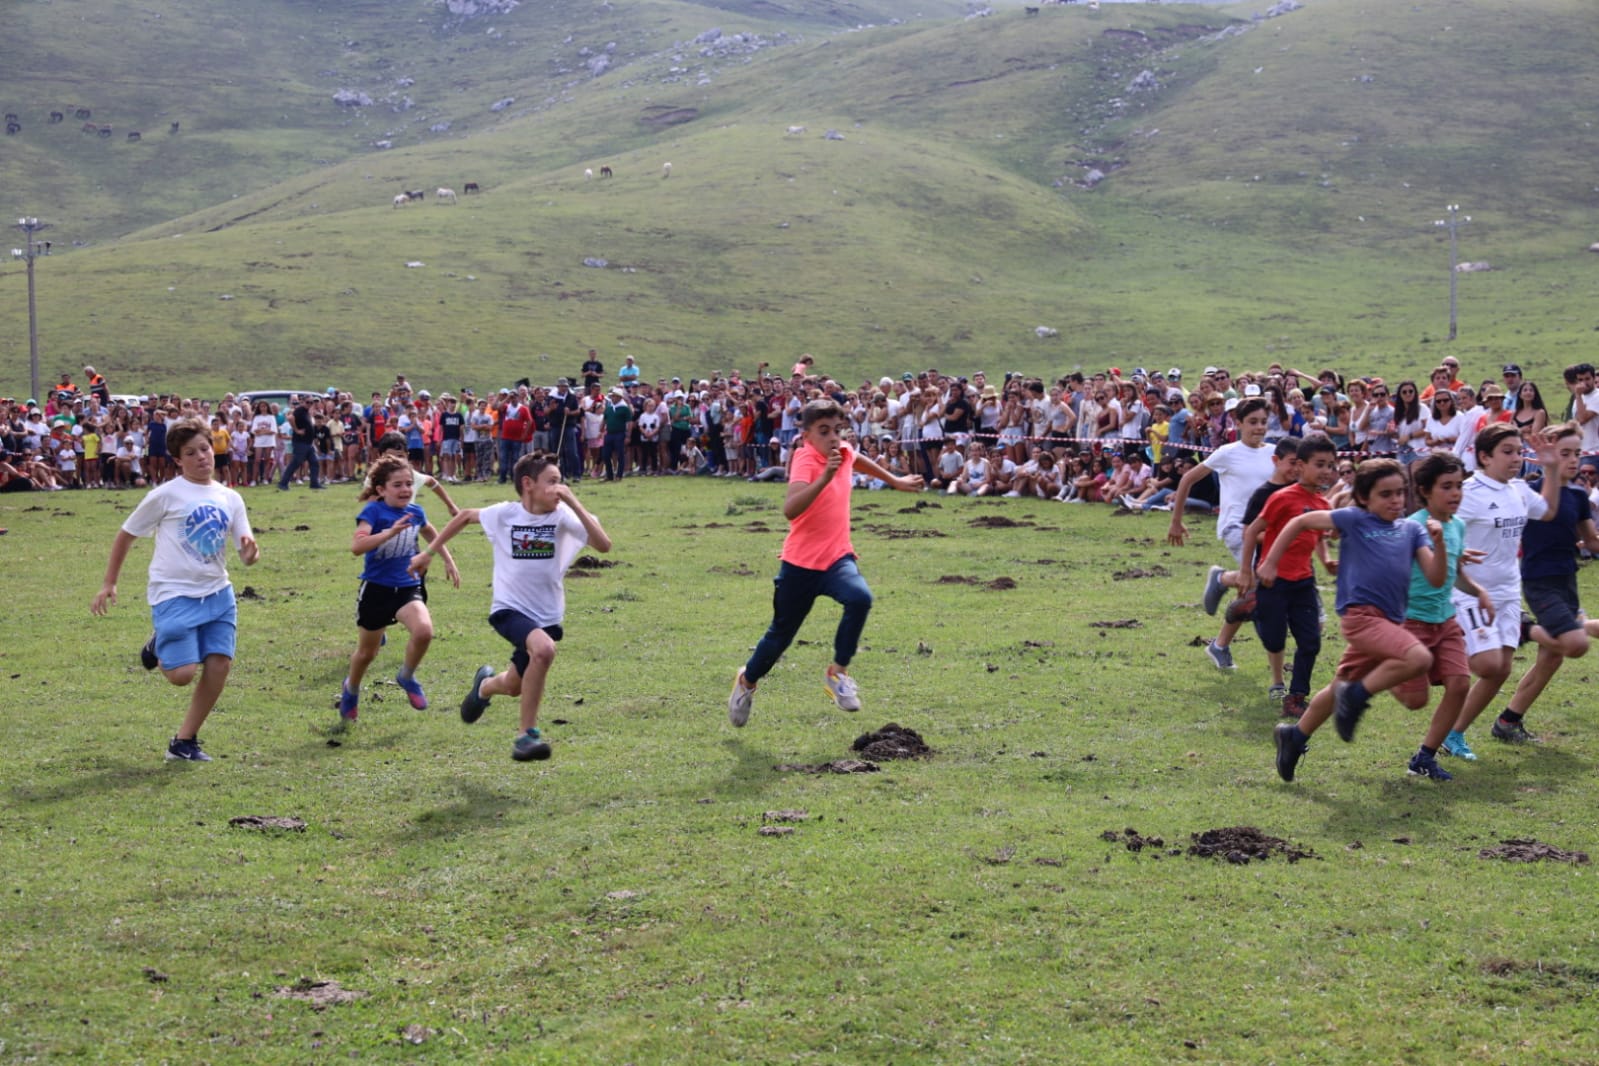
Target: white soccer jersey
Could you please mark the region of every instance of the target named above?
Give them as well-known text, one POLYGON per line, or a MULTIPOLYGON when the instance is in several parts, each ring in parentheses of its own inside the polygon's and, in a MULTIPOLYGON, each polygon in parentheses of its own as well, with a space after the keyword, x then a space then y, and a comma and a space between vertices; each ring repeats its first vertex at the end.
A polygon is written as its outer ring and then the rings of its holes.
MULTIPOLYGON (((1498 483, 1479 470, 1465 481, 1458 516, 1466 525, 1466 549, 1484 552, 1486 558, 1479 564, 1462 564, 1465 573, 1488 592, 1496 602, 1519 599, 1521 587, 1519 555, 1523 531, 1528 520, 1540 520, 1548 509, 1546 501, 1520 478, 1498 483)), ((1463 600, 1474 603, 1475 599, 1456 591, 1457 603, 1463 600)))

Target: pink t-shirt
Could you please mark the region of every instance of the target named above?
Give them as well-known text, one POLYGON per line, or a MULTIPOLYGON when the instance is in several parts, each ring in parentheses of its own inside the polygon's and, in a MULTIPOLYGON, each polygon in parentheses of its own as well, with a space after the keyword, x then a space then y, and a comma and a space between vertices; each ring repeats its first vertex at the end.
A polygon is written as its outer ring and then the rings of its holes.
MULTIPOLYGON (((857 452, 847 444, 841 444, 842 461, 832 479, 804 512, 792 521, 780 556, 783 561, 805 569, 825 570, 844 556, 855 554, 850 538, 850 512, 851 472, 857 452)), ((808 443, 803 443, 794 455, 789 476, 791 482, 814 483, 825 475, 827 457, 808 443)))

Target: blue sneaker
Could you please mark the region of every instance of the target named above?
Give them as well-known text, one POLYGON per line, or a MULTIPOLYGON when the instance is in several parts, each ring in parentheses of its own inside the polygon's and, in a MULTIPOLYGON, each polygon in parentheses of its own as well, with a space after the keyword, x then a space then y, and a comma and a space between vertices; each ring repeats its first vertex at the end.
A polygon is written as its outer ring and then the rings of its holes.
POLYGON ((514 741, 512 757, 515 761, 545 760, 550 758, 552 750, 550 744, 541 737, 539 730, 535 727, 524 732, 514 741))
POLYGON ((1439 750, 1441 754, 1460 758, 1465 761, 1476 761, 1477 757, 1470 747, 1462 732, 1450 731, 1439 750))
POLYGON ((198 762, 211 762, 212 758, 203 752, 197 738, 191 738, 183 739, 175 737, 171 739, 165 758, 168 760, 198 762))
POLYGON ((1208 657, 1218 669, 1229 671, 1237 669, 1230 651, 1230 646, 1221 646, 1213 642, 1207 646, 1206 653, 1208 657))
POLYGON ((1442 769, 1433 755, 1418 751, 1416 755, 1411 759, 1408 768, 1408 774, 1412 776, 1420 776, 1439 781, 1447 781, 1452 779, 1454 775, 1442 769))
POLYGON ((484 681, 495 675, 493 666, 486 665, 479 668, 467 696, 461 701, 459 713, 462 721, 468 724, 475 723, 489 707, 490 699, 481 695, 481 686, 484 681))
POLYGON ((341 690, 338 702, 338 710, 342 722, 354 722, 358 716, 359 690, 353 691, 349 688, 347 678, 341 685, 341 690))
POLYGON ((1203 597, 1203 605, 1207 614, 1215 615, 1226 590, 1222 582, 1222 577, 1225 572, 1224 568, 1220 566, 1212 566, 1208 572, 1203 597))
POLYGON ((405 692, 412 707, 418 710, 425 710, 428 706, 428 702, 421 686, 414 676, 408 679, 401 674, 397 673, 395 679, 396 684, 405 692))

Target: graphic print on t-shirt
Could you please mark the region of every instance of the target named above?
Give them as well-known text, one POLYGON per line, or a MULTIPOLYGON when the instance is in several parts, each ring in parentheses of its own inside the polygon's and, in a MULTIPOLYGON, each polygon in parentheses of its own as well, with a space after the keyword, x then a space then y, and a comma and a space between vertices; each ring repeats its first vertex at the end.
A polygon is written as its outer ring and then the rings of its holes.
POLYGON ((532 525, 514 525, 511 530, 511 554, 513 559, 530 560, 553 559, 555 554, 555 543, 556 523, 532 525))
POLYGON ((228 540, 229 519, 225 510, 211 503, 203 503, 190 512, 185 521, 182 544, 186 553, 198 561, 204 563, 213 563, 223 556, 228 540))

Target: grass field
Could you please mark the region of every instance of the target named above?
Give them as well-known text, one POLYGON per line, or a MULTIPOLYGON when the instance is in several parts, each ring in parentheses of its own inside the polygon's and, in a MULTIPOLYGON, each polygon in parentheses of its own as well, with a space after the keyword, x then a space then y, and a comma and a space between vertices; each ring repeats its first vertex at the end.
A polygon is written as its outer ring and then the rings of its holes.
MULTIPOLYGON (((580 488, 615 540, 614 566, 568 580, 568 624, 542 715, 556 752, 547 764, 510 761, 513 709, 500 700, 471 728, 453 710, 473 669, 505 651, 487 625, 488 547, 472 534, 457 540, 464 587, 431 590, 438 637, 420 673, 435 709, 412 711, 393 684, 394 640, 372 671, 356 729, 330 737, 331 707, 352 642, 354 492, 247 493, 263 561, 232 572, 240 600, 240 652, 227 693, 203 734, 215 763, 168 766, 160 757, 186 696, 138 667, 147 543, 134 549, 109 618, 88 616, 110 541, 135 495, 67 492, 0 501, 10 622, 3 646, 6 769, 0 791, 0 1061, 301 1062, 356 1055, 373 1061, 658 1062, 1599 1062, 1592 866, 1484 861, 1478 851, 1517 836, 1591 853, 1599 848, 1591 660, 1563 670, 1528 722, 1548 743, 1520 750, 1480 739, 1481 758, 1444 786, 1404 775, 1425 719, 1380 700, 1353 746, 1320 734, 1292 786, 1275 777, 1259 644, 1240 642, 1237 674, 1216 673, 1193 642, 1215 629, 1196 604, 1204 569, 1222 554, 1201 521, 1188 548, 1165 548, 1163 516, 1114 518, 1100 508, 856 493, 856 545, 877 598, 855 673, 866 707, 852 716, 834 710, 819 686, 837 609, 821 604, 737 732, 724 717, 727 683, 765 625, 782 523, 778 487, 676 480, 580 488), (920 731, 937 754, 863 775, 775 772, 774 765, 846 759, 856 736, 892 721, 920 731), (1192 833, 1252 825, 1315 856, 1234 864, 1184 855, 1192 833), (253 815, 303 818, 304 833, 233 828, 229 819, 253 815), (768 812, 805 811, 789 836, 761 836, 768 812), (1163 842, 1127 850, 1127 829, 1163 842)), ((462 488, 462 504, 490 503, 494 489, 462 488)), ((1341 644, 1332 638, 1316 677, 1325 679, 1341 644)))

